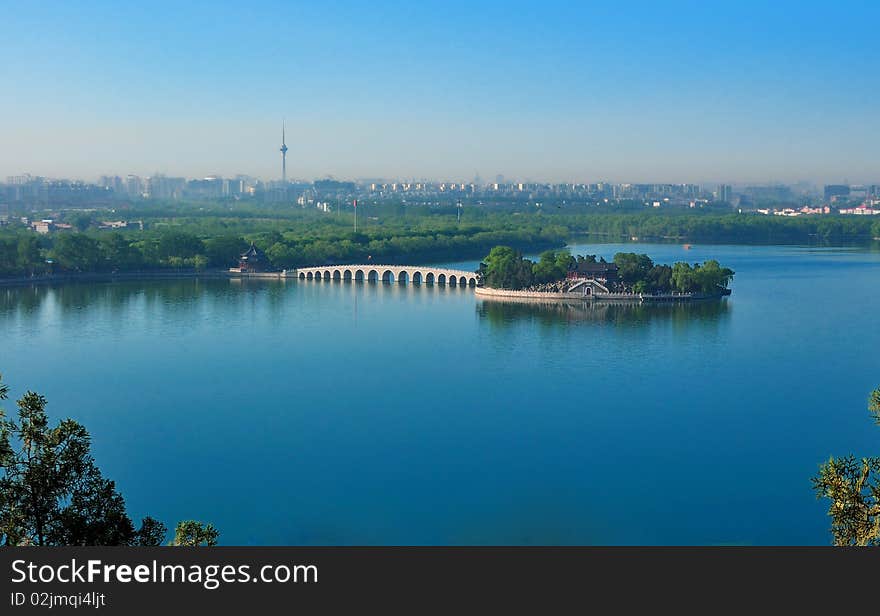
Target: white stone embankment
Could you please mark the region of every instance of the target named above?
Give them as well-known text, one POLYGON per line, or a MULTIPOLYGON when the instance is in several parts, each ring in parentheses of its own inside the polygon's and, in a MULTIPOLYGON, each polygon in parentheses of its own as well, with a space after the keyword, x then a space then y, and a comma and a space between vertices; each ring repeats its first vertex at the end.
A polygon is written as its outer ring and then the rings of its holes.
POLYGON ((490 287, 476 287, 474 291, 476 296, 492 298, 536 299, 547 300, 553 300, 570 299, 581 300, 586 298, 582 294, 555 292, 522 291, 492 288, 490 287))
POLYGON ((731 294, 729 290, 716 294, 686 293, 656 294, 606 293, 595 293, 591 294, 552 292, 521 291, 483 287, 476 287, 475 295, 482 298, 491 299, 530 300, 556 301, 567 300, 618 302, 670 302, 715 299, 731 294))

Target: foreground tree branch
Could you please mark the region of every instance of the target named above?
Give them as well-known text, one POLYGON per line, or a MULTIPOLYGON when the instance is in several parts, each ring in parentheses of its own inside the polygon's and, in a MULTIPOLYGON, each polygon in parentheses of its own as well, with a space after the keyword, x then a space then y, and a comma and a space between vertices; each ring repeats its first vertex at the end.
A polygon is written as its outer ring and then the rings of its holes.
MULTIPOLYGON (((819 472, 812 480, 818 498, 827 498, 831 501, 828 512, 832 521, 831 528, 834 544, 840 546, 880 546, 880 457, 866 457, 859 459, 850 455, 842 458, 830 458, 828 462, 821 465, 819 472)), ((875 420, 880 425, 880 387, 870 394, 868 408, 875 420)))

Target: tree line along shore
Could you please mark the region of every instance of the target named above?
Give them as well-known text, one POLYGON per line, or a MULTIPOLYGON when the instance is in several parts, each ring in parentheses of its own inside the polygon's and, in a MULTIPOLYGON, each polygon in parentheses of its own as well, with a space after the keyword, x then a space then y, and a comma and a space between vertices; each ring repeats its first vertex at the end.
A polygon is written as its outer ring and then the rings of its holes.
POLYGON ((224 269, 235 265, 237 257, 252 243, 262 250, 277 269, 367 261, 393 263, 479 258, 499 244, 530 252, 563 246, 571 237, 581 234, 604 241, 655 240, 738 243, 766 243, 869 242, 880 235, 880 221, 837 216, 789 218, 739 214, 575 213, 522 210, 493 211, 488 207, 469 209, 460 221, 450 208, 376 206, 363 208, 357 233, 348 214, 306 211, 239 209, 218 205, 188 209, 184 207, 83 212, 79 210, 61 212, 73 229, 40 234, 18 221, 0 227, 0 278, 29 277, 49 274, 224 269), (98 229, 100 221, 123 218, 138 218, 138 226, 111 231, 98 229))

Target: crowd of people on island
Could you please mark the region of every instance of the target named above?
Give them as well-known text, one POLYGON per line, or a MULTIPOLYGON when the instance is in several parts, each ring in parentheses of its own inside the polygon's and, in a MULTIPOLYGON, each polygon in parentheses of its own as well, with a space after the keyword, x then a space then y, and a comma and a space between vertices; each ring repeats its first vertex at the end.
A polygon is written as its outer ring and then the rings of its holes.
MULTIPOLYGON (((663 292, 654 290, 646 291, 639 291, 635 289, 633 285, 626 284, 621 281, 609 281, 606 279, 597 279, 597 281, 608 289, 610 293, 637 295, 674 295, 679 293, 670 290, 663 292)), ((551 282, 533 285, 522 290, 529 292, 554 293, 567 293, 571 287, 578 280, 561 280, 551 282)))
POLYGON ((530 286, 523 290, 530 292, 557 293, 563 293, 568 292, 571 280, 559 280, 558 281, 554 281, 530 286))

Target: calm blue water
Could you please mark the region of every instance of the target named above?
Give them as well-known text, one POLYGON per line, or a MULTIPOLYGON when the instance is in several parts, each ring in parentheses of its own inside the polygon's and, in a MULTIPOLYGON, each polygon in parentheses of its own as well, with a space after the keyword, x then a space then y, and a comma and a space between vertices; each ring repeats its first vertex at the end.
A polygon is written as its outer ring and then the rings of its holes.
MULTIPOLYGON (((117 484, 134 516, 153 515, 170 524, 189 517, 214 522, 225 544, 821 544, 829 542, 824 503, 815 499, 809 479, 830 454, 877 454, 878 435, 865 409, 867 394, 880 383, 880 253, 861 249, 774 247, 643 245, 634 246, 661 262, 715 258, 737 271, 732 298, 712 305, 587 309, 483 303, 464 289, 307 282, 172 281, 0 290, 0 371, 18 396, 28 387, 46 394, 53 417, 73 416, 91 430, 97 463, 117 484)), ((605 255, 634 245, 573 246, 574 252, 605 255)))

